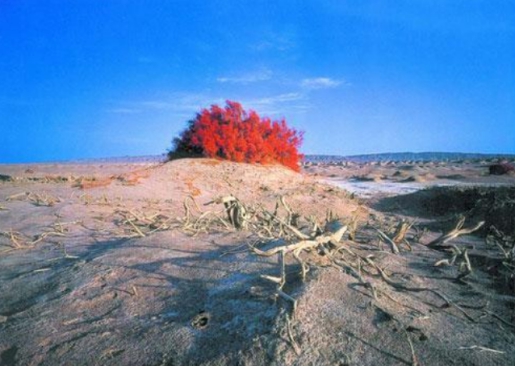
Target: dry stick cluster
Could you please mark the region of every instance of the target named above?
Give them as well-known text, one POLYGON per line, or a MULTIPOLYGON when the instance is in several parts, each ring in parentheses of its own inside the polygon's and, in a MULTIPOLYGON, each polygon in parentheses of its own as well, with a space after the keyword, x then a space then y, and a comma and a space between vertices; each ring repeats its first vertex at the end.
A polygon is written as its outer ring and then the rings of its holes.
MULTIPOLYGON (((294 237, 304 236, 295 225, 298 221, 300 216, 290 209, 283 197, 276 204, 275 210, 272 212, 267 210, 260 205, 243 205, 233 194, 215 199, 203 205, 208 206, 215 204, 223 204, 224 209, 220 210, 212 210, 202 211, 192 196, 189 196, 184 202, 185 216, 181 221, 185 232, 194 235, 201 233, 207 233, 214 230, 235 230, 247 229, 263 240, 286 239, 290 239, 294 237), (280 206, 287 212, 286 218, 281 218, 278 214, 280 206), (193 218, 193 211, 192 206, 199 215, 193 218)), ((308 219, 308 223, 312 226, 314 233, 320 231, 319 226, 315 223, 308 219)))
MULTIPOLYGON (((341 225, 337 230, 324 233, 315 218, 306 218, 312 226, 310 234, 304 233, 305 227, 300 227, 301 216, 290 208, 283 197, 278 201, 274 213, 259 206, 255 207, 245 206, 232 195, 216 199, 209 203, 223 204, 227 219, 222 218, 223 212, 203 212, 197 219, 193 220, 188 202, 185 202, 186 217, 183 221, 183 229, 194 234, 215 228, 238 229, 247 228, 264 240, 281 239, 288 243, 265 251, 252 246, 252 251, 259 256, 278 256, 279 275, 262 275, 262 278, 276 284, 276 295, 292 303, 294 317, 297 303, 293 297, 283 291, 286 281, 285 263, 287 256, 291 256, 301 265, 301 275, 303 280, 310 268, 302 258, 302 254, 308 252, 317 255, 319 259, 329 259, 331 265, 356 278, 361 286, 367 289, 374 300, 380 302, 380 295, 398 303, 390 294, 388 290, 408 292, 426 292, 431 293, 443 301, 442 308, 453 307, 457 309, 471 322, 476 321, 461 307, 435 288, 413 286, 392 280, 385 271, 374 260, 374 254, 360 255, 341 240, 350 228, 346 225, 341 225), (282 218, 277 214, 280 204, 286 212, 286 218, 282 218), (387 284, 387 288, 381 287, 380 284, 387 284)), ((393 254, 399 254, 401 245, 406 245, 410 251, 411 246, 405 237, 415 222, 401 221, 390 235, 378 230, 381 239, 389 244, 393 254)), ((472 233, 481 227, 483 222, 470 229, 463 229, 464 219, 457 224, 456 228, 428 245, 432 249, 458 249, 447 243, 460 235, 472 233)), ((455 261, 462 257, 466 266, 462 273, 464 277, 472 271, 466 250, 457 253, 455 261)), ((290 340, 297 354, 300 348, 291 335, 291 327, 289 317, 287 323, 290 340)), ((408 334, 407 336, 411 351, 413 364, 419 364, 408 334)), ((197 210, 201 211, 194 199, 190 198, 197 210)), ((333 216, 328 215, 326 221, 326 225, 333 216)), ((414 310, 411 306, 404 306, 414 310)))
POLYGON ((478 230, 484 225, 484 221, 479 222, 476 226, 469 228, 463 228, 466 219, 463 215, 459 220, 454 229, 431 242, 426 246, 432 249, 439 250, 444 250, 448 249, 452 246, 447 243, 460 236, 472 233, 478 230))
MULTIPOLYGON (((341 239, 347 230, 346 225, 334 233, 323 234, 316 218, 306 218, 310 229, 310 235, 304 234, 299 227, 300 215, 292 210, 286 202, 285 198, 281 197, 277 203, 273 212, 267 210, 261 206, 245 206, 234 196, 230 195, 218 198, 204 205, 223 204, 224 208, 222 211, 208 211, 202 212, 193 197, 189 197, 184 201, 185 215, 183 222, 183 230, 193 235, 203 232, 208 232, 214 229, 247 229, 263 240, 269 241, 278 239, 299 241, 292 244, 274 248, 268 251, 262 251, 253 247, 254 252, 261 256, 270 256, 277 255, 281 271, 280 277, 263 275, 263 278, 277 284, 277 294, 293 303, 295 309, 296 301, 282 290, 286 282, 285 265, 285 256, 292 255, 301 265, 303 280, 310 267, 300 258, 301 252, 314 250, 326 251, 335 246, 341 239), (193 219, 192 214, 191 203, 200 214, 197 218, 193 219), (286 213, 284 219, 278 215, 281 207, 286 213), (227 219, 223 219, 224 213, 227 219)), ((334 214, 328 212, 326 220, 334 218, 334 214)))
MULTIPOLYGON (((201 233, 207 233, 212 230, 221 228, 225 228, 226 230, 230 230, 235 227, 231 227, 231 222, 226 221, 223 217, 225 210, 217 211, 203 211, 198 205, 193 197, 194 196, 188 196, 183 203, 185 214, 184 218, 178 220, 182 223, 182 230, 191 235, 195 236, 201 233), (196 218, 193 217, 193 209, 189 206, 192 204, 195 211, 201 214, 196 218)), ((205 204, 205 205, 209 205, 213 203, 223 203, 222 198, 205 204)), ((237 213, 228 211, 229 218, 234 217, 237 213)))
POLYGON ((122 217, 120 224, 128 226, 128 230, 131 236, 142 237, 146 237, 146 236, 159 231, 167 230, 172 228, 176 218, 170 217, 159 212, 145 213, 140 211, 128 209, 118 209, 114 212, 122 217))
POLYGON ((348 228, 346 225, 335 232, 312 237, 303 234, 299 231, 295 231, 299 241, 293 244, 276 247, 267 251, 262 251, 256 248, 252 249, 257 255, 269 257, 277 254, 281 272, 280 277, 265 275, 261 277, 277 284, 277 294, 293 303, 293 311, 295 314, 296 304, 296 300, 289 295, 283 292, 282 289, 286 282, 285 263, 285 256, 291 254, 301 264, 301 271, 303 281, 309 268, 305 263, 300 256, 303 251, 311 251, 316 250, 327 255, 333 253, 348 228))
POLYGON ((459 247, 453 244, 447 244, 452 240, 462 235, 469 234, 478 230, 484 225, 483 221, 478 223, 476 226, 469 228, 463 228, 466 218, 462 216, 458 221, 454 229, 426 245, 428 247, 437 250, 449 252, 451 253, 450 259, 443 259, 433 264, 436 266, 446 265, 451 266, 457 264, 459 273, 457 279, 458 280, 462 280, 473 272, 472 266, 468 254, 468 249, 459 247))
MULTIPOLYGON (((270 257, 277 254, 280 268, 280 276, 261 275, 263 278, 277 284, 276 293, 294 304, 294 310, 297 302, 282 290, 286 282, 285 265, 285 257, 290 254, 301 266, 301 275, 303 280, 310 268, 300 255, 304 252, 315 253, 330 259, 332 265, 350 274, 359 280, 360 284, 369 290, 374 299, 378 300, 378 288, 370 278, 375 279, 379 278, 395 290, 415 292, 430 292, 445 301, 441 307, 453 306, 463 313, 469 320, 474 321, 464 310, 450 300, 438 290, 425 287, 413 287, 392 280, 381 267, 374 262, 374 256, 370 254, 365 256, 359 255, 346 244, 341 242, 343 235, 348 231, 348 226, 342 226, 336 231, 323 233, 319 225, 313 218, 309 220, 313 226, 309 235, 302 232, 299 223, 300 216, 289 207, 283 197, 279 200, 273 213, 261 207, 260 209, 246 207, 233 195, 216 199, 206 205, 214 203, 223 204, 228 220, 221 219, 220 212, 205 212, 192 222, 190 207, 185 200, 186 217, 184 221, 185 230, 207 231, 215 225, 222 225, 227 228, 247 228, 263 239, 274 239, 297 240, 292 243, 276 247, 266 251, 252 247, 253 252, 260 256, 270 257), (279 203, 283 206, 287 214, 286 218, 279 217, 278 213, 279 203)), ((399 254, 399 244, 405 244, 411 248, 406 239, 407 232, 413 226, 414 222, 400 222, 391 238, 382 231, 377 229, 383 239, 391 245, 392 253, 399 254)), ((470 229, 462 229, 465 219, 461 219, 455 229, 426 246, 437 249, 448 248, 456 248, 445 244, 460 235, 472 233, 482 226, 482 222, 470 229)), ((467 275, 471 270, 470 261, 467 261, 467 275)), ((464 259, 468 259, 466 251, 461 253, 464 259)), ((200 211, 194 200, 190 198, 196 207, 200 211)))
POLYGON ((61 183, 65 183, 73 180, 72 176, 67 177, 59 175, 46 175, 41 177, 37 177, 33 176, 32 177, 16 176, 0 175, 0 181, 4 181, 20 183, 32 183, 36 182, 41 183, 54 183, 58 184, 61 183))
POLYGON ((451 266, 458 264, 459 276, 458 274, 457 280, 461 280, 471 274, 473 270, 468 254, 468 249, 459 248, 459 247, 455 245, 451 245, 450 247, 452 255, 450 259, 443 259, 438 261, 433 265, 438 266, 444 265, 451 266))
MULTIPOLYGON (((145 213, 140 211, 123 208, 114 210, 114 215, 118 215, 122 218, 117 224, 125 229, 132 236, 144 237, 158 231, 170 229, 175 226, 172 223, 177 222, 177 218, 173 218, 160 212, 145 213)), ((0 236, 8 238, 8 243, 5 245, 13 249, 20 249, 32 247, 36 245, 49 237, 55 236, 62 237, 66 235, 67 229, 58 221, 53 225, 52 230, 46 231, 35 236, 29 236, 17 231, 9 230, 0 232, 0 236)), ((8 196, 5 201, 27 201, 37 206, 51 206, 61 201, 61 199, 45 193, 24 192, 8 196)), ((111 206, 115 204, 121 208, 122 199, 117 197, 115 201, 110 199, 104 194, 99 197, 94 197, 85 193, 78 198, 85 205, 102 205, 111 206)), ((84 224, 80 222, 71 222, 66 224, 84 224)), ((1 207, 6 210, 9 209, 1 207)))
POLYGON ((506 235, 501 231, 498 230, 495 226, 491 226, 490 231, 491 233, 486 237, 487 244, 492 245, 498 247, 503 256, 504 260, 502 263, 503 265, 503 274, 506 282, 515 292, 515 237, 506 235))
POLYGON ((376 229, 379 235, 380 240, 384 241, 390 245, 392 253, 397 254, 400 252, 399 245, 406 245, 411 252, 411 246, 406 237, 408 231, 412 228, 416 221, 409 221, 401 220, 393 232, 390 236, 381 230, 380 229, 376 229))
POLYGON ((52 225, 50 229, 39 234, 31 237, 19 232, 11 230, 5 231, 0 232, 0 236, 7 237, 10 241, 8 245, 12 249, 23 249, 32 247, 45 240, 50 237, 66 237, 68 230, 67 226, 71 224, 78 224, 79 222, 75 222, 63 223, 58 221, 52 225))
POLYGON ((110 205, 110 201, 104 193, 101 197, 96 198, 89 194, 84 193, 80 195, 79 199, 81 203, 87 206, 92 204, 99 205, 110 205))
POLYGON ((13 201, 15 200, 28 201, 37 206, 53 206, 57 203, 63 201, 58 197, 53 196, 46 193, 41 193, 41 194, 29 192, 22 192, 24 193, 15 194, 10 196, 6 198, 6 201, 13 201))
MULTIPOLYGON (((277 256, 280 269, 280 276, 262 275, 263 278, 275 284, 277 295, 292 303, 294 316, 297 304, 293 297, 283 291, 286 281, 286 257, 291 256, 301 265, 301 274, 303 281, 309 269, 308 264, 302 259, 302 255, 308 252, 330 261, 331 265, 355 277, 377 302, 382 295, 396 302, 385 289, 378 285, 377 279, 395 291, 424 292, 432 293, 444 301, 443 307, 453 306, 465 315, 468 320, 475 321, 468 313, 435 288, 414 287, 392 280, 387 274, 374 260, 373 254, 364 256, 357 253, 342 241, 345 234, 354 239, 357 228, 357 217, 350 222, 331 232, 322 231, 335 217, 330 211, 326 214, 325 225, 321 227, 316 217, 304 218, 304 226, 301 225, 302 216, 291 209, 283 196, 277 203, 273 212, 267 210, 260 205, 244 206, 236 197, 230 195, 216 199, 204 205, 221 204, 225 207, 220 210, 202 211, 192 196, 188 197, 184 202, 185 217, 181 218, 170 217, 159 212, 146 213, 124 208, 115 211, 121 218, 120 223, 128 228, 132 236, 144 237, 158 231, 170 229, 180 224, 185 232, 195 236, 215 230, 232 230, 247 229, 265 241, 280 239, 288 243, 265 251, 252 246, 253 252, 259 256, 277 256), (285 212, 284 216, 279 216, 279 209, 285 212), (200 214, 195 217, 194 212, 200 214)), ((479 229, 484 223, 478 223, 475 227, 464 229, 465 218, 461 218, 453 230, 427 245, 427 247, 438 250, 452 251, 452 259, 440 261, 438 265, 459 263, 461 268, 460 277, 468 275, 472 270, 468 256, 467 250, 462 250, 448 243, 458 236, 471 233, 479 229)), ((0 232, 0 236, 8 237, 11 248, 24 248, 33 246, 50 236, 65 237, 67 230, 64 223, 57 222, 50 230, 31 238, 18 232, 10 231, 0 232)), ((411 248, 406 236, 414 222, 401 221, 393 231, 385 231, 377 230, 381 239, 390 245, 392 253, 399 254, 401 244, 411 248)), ((44 194, 35 194, 28 192, 10 196, 7 200, 27 200, 37 205, 50 206, 61 199, 44 194)), ((515 268, 515 244, 508 248, 501 240, 506 236, 494 232, 496 242, 505 255, 507 264, 513 272, 515 268)), ((288 331, 296 352, 300 349, 291 335, 291 326, 288 318, 288 331)), ((408 335, 414 363, 418 362, 408 335)), ((103 202, 108 203, 107 197, 103 202)))

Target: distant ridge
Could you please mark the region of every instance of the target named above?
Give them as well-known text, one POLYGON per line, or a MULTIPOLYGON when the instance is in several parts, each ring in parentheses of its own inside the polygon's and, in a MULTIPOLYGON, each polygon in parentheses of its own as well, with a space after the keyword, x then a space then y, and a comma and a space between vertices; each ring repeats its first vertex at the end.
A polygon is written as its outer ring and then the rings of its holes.
MULTIPOLYGON (((317 162, 326 162, 349 161, 359 163, 364 163, 376 161, 390 161, 394 162, 407 161, 417 161, 421 162, 442 161, 473 160, 502 159, 515 160, 515 154, 493 154, 471 153, 426 152, 417 153, 409 152, 402 152, 400 153, 387 153, 354 155, 347 156, 337 155, 317 155, 309 154, 305 155, 305 161, 314 163, 317 162)), ((40 162, 18 163, 19 164, 72 164, 76 163, 81 164, 123 163, 159 163, 164 162, 168 159, 166 154, 158 155, 132 156, 95 158, 88 158, 69 160, 40 162)))
POLYGON ((167 157, 165 153, 160 155, 131 156, 112 157, 96 158, 81 158, 69 160, 49 161, 41 162, 25 163, 21 164, 57 164, 91 164, 114 163, 160 163, 166 161, 167 157))
POLYGON ((164 162, 167 158, 167 154, 162 154, 160 155, 131 156, 116 157, 106 158, 82 159, 75 160, 75 162, 84 163, 144 163, 157 163, 164 162))
POLYGON ((394 162, 405 161, 421 161, 425 162, 436 161, 451 161, 477 159, 515 159, 515 154, 493 154, 471 153, 430 152, 412 153, 414 152, 403 152, 399 153, 387 153, 371 154, 344 156, 334 155, 306 155, 305 160, 309 162, 349 161, 363 163, 375 161, 390 161, 394 162))

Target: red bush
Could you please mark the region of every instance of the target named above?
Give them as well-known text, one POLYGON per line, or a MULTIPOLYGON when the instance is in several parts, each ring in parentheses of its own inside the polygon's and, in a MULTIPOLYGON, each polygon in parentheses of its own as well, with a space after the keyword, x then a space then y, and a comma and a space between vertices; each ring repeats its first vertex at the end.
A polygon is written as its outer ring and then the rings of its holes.
POLYGON ((222 108, 213 104, 210 109, 203 109, 195 118, 189 122, 189 126, 174 142, 175 148, 169 152, 169 158, 185 155, 201 155, 207 157, 217 157, 237 162, 260 163, 264 164, 271 163, 280 163, 299 172, 299 161, 304 157, 297 151, 302 142, 303 133, 290 128, 286 124, 285 120, 273 121, 268 118, 262 118, 254 111, 245 112, 239 102, 226 101, 226 107, 222 108))

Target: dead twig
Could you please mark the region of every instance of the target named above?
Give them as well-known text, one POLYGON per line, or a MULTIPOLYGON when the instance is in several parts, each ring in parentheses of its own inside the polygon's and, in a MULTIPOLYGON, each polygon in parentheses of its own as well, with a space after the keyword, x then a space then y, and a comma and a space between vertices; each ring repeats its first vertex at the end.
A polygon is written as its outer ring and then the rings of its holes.
POLYGON ((443 259, 438 261, 433 265, 437 267, 443 265, 450 266, 454 265, 458 260, 459 262, 458 269, 460 274, 457 276, 457 280, 461 280, 471 274, 473 270, 468 254, 468 249, 459 249, 456 245, 452 245, 448 248, 452 249, 451 259, 443 259))
POLYGON ((490 311, 486 310, 485 313, 495 318, 500 321, 506 325, 510 327, 515 328, 515 324, 509 322, 504 319, 498 315, 490 311))
POLYGON ((146 236, 132 221, 128 218, 126 218, 126 220, 129 224, 137 233, 140 237, 146 237, 146 236))
POLYGON ((23 200, 27 198, 30 194, 30 192, 24 192, 22 193, 14 194, 7 197, 5 198, 7 199, 4 200, 9 201, 19 200, 23 198, 23 200))
POLYGON ((467 347, 461 347, 457 349, 462 350, 478 350, 481 352, 489 352, 502 354, 506 353, 503 351, 497 350, 480 346, 474 345, 473 346, 467 347))
POLYGON ((390 245, 392 253, 397 254, 400 252, 398 247, 394 240, 393 240, 386 235, 385 233, 378 229, 375 230, 379 233, 381 239, 385 241, 390 245))
POLYGON ((479 222, 476 226, 469 228, 462 229, 465 222, 465 217, 461 217, 454 229, 426 245, 428 247, 432 249, 438 250, 447 249, 452 246, 445 244, 459 236, 460 236, 472 233, 476 231, 484 225, 484 221, 479 222))
POLYGON ((277 247, 266 251, 262 251, 258 249, 254 248, 253 251, 257 254, 261 256, 271 256, 279 252, 283 252, 285 254, 293 252, 300 252, 300 251, 316 247, 316 246, 324 244, 331 243, 335 246, 340 241, 343 235, 347 230, 348 226, 342 226, 339 230, 332 234, 319 236, 313 239, 309 239, 303 240, 293 244, 282 246, 277 247))
POLYGON ((39 194, 35 193, 30 193, 27 198, 30 201, 35 205, 38 206, 47 206, 49 207, 53 206, 57 203, 61 202, 61 199, 57 197, 52 196, 46 193, 39 194))
POLYGON ((450 301, 446 296, 436 289, 424 287, 411 287, 395 281, 391 280, 382 269, 369 258, 366 258, 366 261, 377 270, 382 279, 388 284, 396 289, 414 292, 429 292, 434 294, 446 302, 443 307, 448 306, 453 306, 463 313, 466 318, 473 322, 476 322, 465 310, 456 304, 450 301))
POLYGON ((273 219, 277 221, 283 226, 289 230, 299 239, 303 240, 307 240, 311 238, 310 236, 306 235, 298 230, 298 229, 287 223, 276 215, 276 214, 271 213, 268 211, 264 210, 262 211, 273 219))
POLYGON ((418 366, 420 365, 417 357, 415 353, 414 347, 408 332, 406 329, 407 328, 403 328, 409 344, 412 358, 412 365, 414 366, 418 366))
POLYGON ((24 238, 25 236, 19 232, 15 232, 12 229, 8 231, 4 231, 0 232, 0 235, 7 237, 10 241, 12 245, 7 245, 14 249, 19 249, 29 247, 27 243, 28 241, 29 240, 24 238))
POLYGON ((406 237, 408 232, 413 226, 415 224, 415 220, 411 221, 401 220, 398 225, 393 235, 393 242, 397 244, 398 246, 403 243, 404 244, 408 246, 411 252, 411 246, 406 237))
POLYGON ((295 352, 299 357, 300 355, 302 350, 296 341, 293 336, 290 319, 288 315, 286 315, 286 324, 288 336, 290 340, 290 342, 295 352))

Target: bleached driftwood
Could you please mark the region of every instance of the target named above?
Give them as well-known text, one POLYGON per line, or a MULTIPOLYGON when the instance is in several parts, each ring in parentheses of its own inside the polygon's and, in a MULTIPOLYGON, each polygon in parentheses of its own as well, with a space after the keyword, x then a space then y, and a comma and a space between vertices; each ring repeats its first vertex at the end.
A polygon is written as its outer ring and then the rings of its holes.
POLYGON ((377 229, 376 230, 379 234, 381 239, 385 241, 390 245, 392 253, 397 254, 400 252, 398 247, 396 243, 383 232, 381 230, 377 229))
POLYGON ((296 305, 296 300, 282 290, 283 287, 286 282, 285 263, 285 256, 291 253, 301 266, 302 272, 302 278, 305 279, 305 276, 309 268, 307 266, 302 260, 300 256, 301 252, 307 250, 314 249, 320 246, 331 244, 336 247, 347 230, 347 226, 343 226, 335 232, 324 235, 321 235, 309 240, 304 239, 298 242, 291 244, 273 248, 267 251, 263 251, 253 247, 253 251, 258 255, 268 257, 277 254, 279 263, 281 268, 281 272, 280 277, 278 277, 267 275, 261 275, 262 278, 277 284, 276 293, 293 304, 293 310, 295 313, 296 305))
POLYGON ((247 225, 247 211, 245 207, 237 198, 232 195, 228 195, 216 199, 205 204, 205 205, 209 205, 214 203, 219 204, 223 204, 226 211, 229 222, 234 228, 239 229, 245 228, 247 225))
POLYGON ((319 236, 312 239, 305 239, 290 245, 281 246, 273 248, 267 251, 262 251, 256 248, 253 249, 255 253, 261 256, 271 256, 280 252, 285 254, 294 252, 298 254, 302 251, 308 249, 315 248, 316 246, 331 243, 335 245, 339 242, 348 228, 347 226, 342 226, 340 229, 333 233, 319 236))
POLYGON ((432 249, 438 250, 447 249, 451 247, 451 245, 445 245, 450 241, 460 236, 472 233, 476 231, 484 225, 484 221, 479 222, 477 225, 471 228, 462 228, 465 222, 465 217, 461 217, 454 229, 426 245, 428 247, 432 249))

